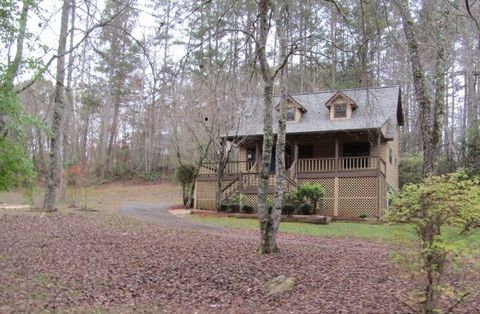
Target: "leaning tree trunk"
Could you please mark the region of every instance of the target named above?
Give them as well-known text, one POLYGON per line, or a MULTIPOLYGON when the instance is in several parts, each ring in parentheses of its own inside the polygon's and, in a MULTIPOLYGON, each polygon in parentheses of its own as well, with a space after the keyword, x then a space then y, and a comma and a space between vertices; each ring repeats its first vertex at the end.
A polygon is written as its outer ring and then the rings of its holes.
POLYGON ((287 46, 286 33, 288 21, 286 14, 287 14, 287 4, 284 0, 276 18, 277 36, 279 43, 279 58, 280 62, 286 61, 280 72, 279 86, 280 92, 280 107, 276 145, 276 174, 274 198, 271 216, 273 232, 271 241, 274 247, 277 247, 276 240, 276 234, 278 231, 280 225, 282 205, 283 205, 285 176, 285 156, 286 134, 286 122, 287 100, 287 67, 288 63, 287 58, 287 46))
POLYGON ((48 212, 55 210, 57 191, 60 181, 62 169, 62 157, 61 150, 62 128, 64 117, 65 104, 66 104, 64 83, 65 79, 65 63, 66 45, 68 29, 68 23, 71 0, 64 0, 62 10, 61 22, 56 75, 56 80, 54 102, 54 109, 51 132, 50 143, 49 169, 47 179, 47 187, 44 204, 44 210, 48 212))
POLYGON ((419 45, 413 20, 412 18, 407 0, 401 0, 399 6, 403 27, 408 46, 410 61, 412 69, 416 100, 417 100, 420 110, 420 128, 423 144, 423 175, 426 176, 433 174, 435 171, 436 147, 432 130, 431 116, 432 114, 432 101, 428 92, 425 80, 425 74, 420 56, 419 45))
POLYGON ((257 207, 260 226, 260 232, 261 236, 260 243, 258 250, 258 254, 269 254, 277 251, 277 246, 275 242, 275 232, 269 210, 267 207, 267 192, 270 170, 273 139, 272 121, 273 99, 273 86, 274 82, 268 63, 266 53, 267 40, 269 31, 269 15, 272 3, 268 0, 259 0, 258 7, 259 12, 258 17, 260 24, 257 48, 257 56, 260 64, 261 74, 264 82, 263 95, 264 110, 263 123, 263 137, 262 158, 260 166, 260 176, 258 186, 257 207))

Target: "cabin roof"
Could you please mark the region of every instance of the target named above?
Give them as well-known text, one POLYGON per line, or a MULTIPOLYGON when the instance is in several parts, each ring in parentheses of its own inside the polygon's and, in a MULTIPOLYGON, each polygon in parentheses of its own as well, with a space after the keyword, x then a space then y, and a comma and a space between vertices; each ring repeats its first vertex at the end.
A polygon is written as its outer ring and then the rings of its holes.
MULTIPOLYGON (((321 132, 346 131, 373 129, 379 129, 386 125, 384 136, 388 139, 393 136, 393 129, 395 120, 399 125, 403 125, 403 115, 401 105, 401 92, 399 86, 390 86, 365 89, 340 90, 342 94, 353 100, 357 107, 349 119, 330 120, 329 110, 325 105, 340 91, 328 91, 312 93, 290 94, 289 97, 302 106, 305 110, 300 121, 287 123, 286 134, 297 134, 321 132)), ((261 97, 247 97, 246 104, 239 126, 229 133, 227 137, 259 136, 263 134, 263 103, 261 97)), ((279 113, 273 108, 273 130, 276 134, 277 122, 279 113)), ((279 98, 275 96, 274 104, 279 103, 279 98)))

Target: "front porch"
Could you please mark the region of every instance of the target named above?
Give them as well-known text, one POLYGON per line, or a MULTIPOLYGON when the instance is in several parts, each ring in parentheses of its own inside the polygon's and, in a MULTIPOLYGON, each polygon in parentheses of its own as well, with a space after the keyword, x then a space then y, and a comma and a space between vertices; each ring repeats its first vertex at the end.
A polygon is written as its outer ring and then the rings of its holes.
MULTIPOLYGON (((382 138, 376 134, 364 132, 360 132, 353 134, 344 134, 287 136, 285 190, 289 191, 299 184, 306 182, 320 183, 326 188, 326 194, 322 206, 322 214, 337 217, 357 217, 361 213, 365 213, 370 217, 378 217, 385 206, 387 162, 381 157, 386 155, 382 150, 382 138)), ((242 144, 236 161, 229 162, 224 168, 221 195, 222 199, 228 199, 240 193, 244 195, 250 205, 255 206, 260 175, 261 143, 261 138, 252 138, 242 144)), ((214 209, 214 195, 215 186, 218 176, 218 164, 206 163, 201 167, 197 181, 196 207, 214 209)), ((272 198, 276 178, 275 155, 272 153, 272 164, 267 191, 272 198)))
MULTIPOLYGON (((358 132, 346 134, 323 134, 286 136, 285 163, 288 178, 292 180, 307 178, 346 176, 374 176, 382 174, 385 176, 387 166, 382 154, 382 138, 379 132, 358 132)), ((240 148, 237 156, 232 157, 236 161, 231 161, 223 168, 223 174, 227 176, 235 176, 241 174, 249 174, 250 177, 260 172, 260 168, 262 141, 261 137, 252 137, 240 143, 240 148)), ((210 176, 218 174, 218 163, 206 163, 201 166, 199 176, 210 176)), ((272 151, 270 171, 273 177, 276 169, 275 146, 272 151)), ((247 181, 253 183, 252 179, 247 181)))

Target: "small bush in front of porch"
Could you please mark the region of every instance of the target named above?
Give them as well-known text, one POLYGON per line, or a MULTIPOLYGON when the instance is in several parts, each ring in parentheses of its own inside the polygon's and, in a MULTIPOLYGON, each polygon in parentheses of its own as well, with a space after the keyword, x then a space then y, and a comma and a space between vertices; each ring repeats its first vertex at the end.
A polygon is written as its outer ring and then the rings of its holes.
POLYGON ((312 214, 313 210, 313 206, 312 205, 308 203, 304 203, 299 206, 297 210, 298 214, 303 215, 308 215, 312 214))
POLYGON ((218 207, 218 211, 221 212, 227 212, 229 205, 227 204, 221 204, 219 209, 218 207))
POLYGON ((292 204, 284 204, 282 208, 282 214, 289 216, 290 216, 295 212, 296 208, 296 206, 292 204))
POLYGON ((240 206, 239 204, 230 204, 228 207, 228 208, 227 212, 232 213, 236 213, 240 212, 241 207, 240 206))
POLYGON ((248 205, 244 205, 241 210, 242 210, 242 212, 249 214, 253 214, 255 212, 255 208, 252 206, 248 205))
POLYGON ((367 213, 363 212, 359 214, 358 217, 358 218, 363 219, 369 218, 368 217, 367 213))
POLYGON ((319 211, 317 205, 322 201, 324 197, 326 192, 324 187, 321 184, 315 183, 306 182, 299 185, 294 191, 289 194, 289 197, 299 202, 303 202, 308 201, 313 209, 313 214, 315 214, 319 211))

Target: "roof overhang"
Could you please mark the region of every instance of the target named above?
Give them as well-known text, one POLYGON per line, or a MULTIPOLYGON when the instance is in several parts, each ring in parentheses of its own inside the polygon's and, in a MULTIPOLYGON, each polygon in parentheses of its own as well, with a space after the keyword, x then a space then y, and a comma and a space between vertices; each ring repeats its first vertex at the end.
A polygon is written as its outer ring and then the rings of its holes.
MULTIPOLYGON (((299 102, 289 95, 287 97, 287 101, 288 101, 294 104, 298 109, 302 111, 302 113, 306 113, 307 112, 306 108, 299 103, 299 102)), ((279 111, 280 106, 280 102, 273 108, 277 111, 279 111)))

